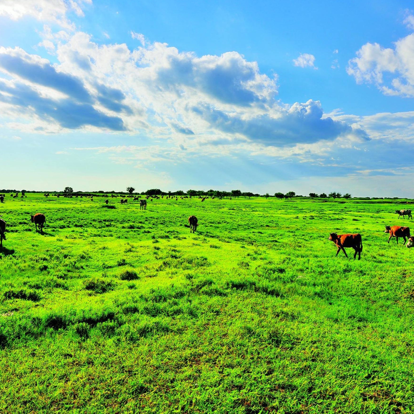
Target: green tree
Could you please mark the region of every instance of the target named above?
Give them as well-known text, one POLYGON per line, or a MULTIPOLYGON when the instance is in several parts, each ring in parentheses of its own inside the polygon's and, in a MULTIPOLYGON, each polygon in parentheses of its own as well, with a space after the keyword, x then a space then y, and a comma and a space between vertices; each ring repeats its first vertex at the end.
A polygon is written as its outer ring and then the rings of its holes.
POLYGON ((241 191, 239 190, 232 190, 231 192, 232 196, 237 197, 241 196, 241 191))
POLYGON ((288 191, 290 192, 286 193, 285 197, 287 198, 291 198, 294 197, 296 193, 292 191, 288 191))
POLYGON ((318 197, 318 194, 314 193, 309 193, 309 197, 314 198, 318 197))
POLYGON ((128 191, 130 195, 131 194, 135 191, 135 188, 131 187, 127 187, 127 193, 128 191))
POLYGON ((280 192, 276 192, 278 193, 275 193, 275 197, 277 198, 281 198, 280 199, 285 197, 286 196, 282 193, 280 192))
POLYGON ((64 192, 64 193, 68 194, 73 193, 73 188, 71 187, 65 187, 64 192))
POLYGON ((327 198, 327 194, 326 193, 322 193, 318 196, 321 198, 327 198))
POLYGON ((342 196, 346 199, 350 199, 351 198, 351 194, 347 193, 342 196))

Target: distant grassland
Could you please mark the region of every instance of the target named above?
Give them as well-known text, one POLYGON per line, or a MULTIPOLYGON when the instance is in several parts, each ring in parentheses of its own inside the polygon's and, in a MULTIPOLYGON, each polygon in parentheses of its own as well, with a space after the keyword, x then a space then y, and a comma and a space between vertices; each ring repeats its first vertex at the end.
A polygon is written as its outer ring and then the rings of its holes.
POLYGON ((29 194, 26 199, 6 197, 6 204, 0 204, 0 213, 8 224, 7 240, 0 254, 0 413, 43 412, 118 413, 122 412, 187 413, 316 413, 327 412, 414 413, 414 250, 388 239, 384 226, 412 223, 406 219, 398 219, 393 210, 412 207, 404 201, 366 200, 327 200, 258 198, 225 200, 176 199, 148 201, 147 211, 140 211, 138 202, 121 205, 118 199, 109 199, 114 208, 105 208, 103 198, 60 198, 29 194), (361 233, 364 245, 360 262, 341 254, 336 258, 336 246, 327 239, 330 233, 361 233), (46 215, 45 235, 35 232, 29 215, 40 212, 46 215), (200 223, 197 234, 190 234, 186 219, 194 213, 200 223))

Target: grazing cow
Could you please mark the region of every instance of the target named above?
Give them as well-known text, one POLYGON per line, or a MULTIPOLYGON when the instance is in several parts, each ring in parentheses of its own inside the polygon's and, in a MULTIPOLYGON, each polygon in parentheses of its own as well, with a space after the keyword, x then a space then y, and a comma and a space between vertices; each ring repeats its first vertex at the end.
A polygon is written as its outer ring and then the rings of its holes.
POLYGON ((107 198, 105 201, 106 206, 107 204, 108 206, 109 201, 107 198))
POLYGON ((400 216, 397 218, 401 218, 399 217, 403 216, 403 219, 406 215, 407 217, 412 219, 412 217, 411 210, 397 210, 394 212, 400 216))
POLYGON ((390 227, 391 226, 386 226, 386 228, 385 233, 389 233, 390 235, 388 241, 389 244, 391 237, 396 237, 397 245, 398 243, 398 238, 401 237, 404 239, 404 244, 406 241, 406 237, 410 239, 410 231, 409 227, 394 226, 390 227))
POLYGON ((410 248, 414 246, 414 236, 412 236, 408 238, 408 241, 406 245, 407 248, 410 248))
POLYGON ((6 228, 6 223, 1 217, 0 219, 0 247, 2 247, 2 241, 5 240, 6 240, 5 232, 6 228))
POLYGON ((141 199, 143 200, 140 200, 140 210, 146 210, 147 205, 147 201, 145 199, 141 199))
POLYGON ((361 253, 363 248, 362 243, 362 239, 360 234, 349 234, 339 235, 335 233, 330 233, 329 240, 333 241, 336 245, 338 247, 336 255, 337 257, 341 249, 343 251, 346 257, 348 257, 346 252, 344 248, 347 247, 351 247, 355 250, 354 259, 358 253, 358 260, 360 260, 361 253))
POLYGON ((197 229, 198 223, 198 219, 193 215, 189 217, 188 221, 190 225, 190 232, 195 233, 197 229))
POLYGON ((37 214, 31 216, 31 222, 34 223, 35 223, 35 228, 37 232, 37 227, 39 224, 39 227, 42 234, 43 232, 43 227, 45 223, 46 219, 44 214, 41 213, 37 213, 37 214))
POLYGON ((0 202, 3 203, 4 203, 4 197, 2 194, 0 197, 0 202))

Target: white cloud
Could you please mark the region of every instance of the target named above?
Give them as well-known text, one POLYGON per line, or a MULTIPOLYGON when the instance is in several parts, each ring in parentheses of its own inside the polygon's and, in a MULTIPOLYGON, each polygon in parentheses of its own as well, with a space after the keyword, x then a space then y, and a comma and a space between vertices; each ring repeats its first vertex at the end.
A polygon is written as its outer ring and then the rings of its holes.
POLYGON ((303 53, 305 54, 300 54, 298 58, 293 60, 294 64, 294 66, 303 67, 301 68, 310 67, 314 69, 318 69, 316 68, 318 67, 314 66, 315 58, 312 54, 303 53))
POLYGON ((376 85, 380 91, 386 95, 392 95, 406 97, 414 97, 414 33, 396 41, 393 48, 385 48, 377 43, 368 43, 364 45, 356 53, 357 57, 353 58, 348 62, 347 73, 355 78, 358 83, 371 83, 376 85))
POLYGON ((93 0, 35 0, 2 0, 0 3, 0 15, 5 16, 13 20, 18 20, 24 17, 29 16, 41 21, 49 22, 57 24, 68 29, 74 29, 74 25, 68 20, 67 15, 68 13, 73 12, 79 16, 84 16, 82 8, 85 3, 91 4, 93 0))
POLYGON ((86 33, 78 32, 71 35, 64 31, 55 33, 46 25, 43 32, 44 44, 54 54, 56 63, 18 48, 0 48, 0 70, 8 76, 0 79, 0 108, 8 118, 8 127, 20 131, 48 134, 71 130, 94 131, 102 130, 144 137, 151 142, 146 149, 122 149, 121 154, 110 158, 117 162, 155 162, 169 159, 182 161, 198 155, 218 156, 240 154, 262 157, 295 157, 305 161, 312 160, 312 155, 324 156, 336 148, 366 141, 367 136, 361 127, 350 126, 350 121, 327 116, 317 100, 287 105, 276 99, 278 89, 276 76, 270 77, 260 71, 258 64, 247 60, 237 52, 227 52, 219 56, 211 55, 198 56, 190 52, 182 52, 164 43, 150 43, 138 34, 133 35, 144 44, 131 51, 125 44, 98 44, 86 33))
POLYGON ((132 38, 138 40, 143 45, 141 46, 145 46, 146 43, 145 36, 142 34, 131 31, 130 33, 132 38))
POLYGON ((404 24, 410 29, 414 30, 414 15, 408 14, 404 21, 404 24))

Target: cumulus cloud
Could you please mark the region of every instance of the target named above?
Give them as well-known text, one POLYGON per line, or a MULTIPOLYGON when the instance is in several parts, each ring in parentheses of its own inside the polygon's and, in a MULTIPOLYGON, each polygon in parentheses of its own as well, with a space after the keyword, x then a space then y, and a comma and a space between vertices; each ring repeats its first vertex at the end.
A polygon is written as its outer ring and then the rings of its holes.
POLYGON ((305 68, 306 67, 310 67, 314 69, 316 69, 318 68, 314 65, 315 59, 314 55, 305 53, 304 54, 300 54, 298 58, 293 60, 294 64, 294 66, 305 68))
POLYGON ((63 128, 72 129, 88 126, 116 131, 124 131, 125 127, 121 118, 109 116, 95 109, 92 105, 85 103, 79 103, 69 98, 65 98, 56 100, 54 99, 43 97, 36 91, 30 87, 21 83, 14 83, 12 86, 0 80, 0 102, 10 105, 16 108, 19 116, 25 114, 29 116, 34 115, 42 119, 48 119, 57 123, 63 128))
MULTIPOLYGON (((357 83, 371 83, 377 86, 380 91, 387 95, 394 95, 406 97, 414 97, 414 33, 396 41, 393 48, 385 48, 377 43, 368 43, 362 46, 356 53, 357 56, 348 62, 347 73, 355 78, 357 83)), ((411 18, 413 16, 409 16, 406 20, 409 24, 411 18)))
MULTIPOLYGON (((335 119, 324 114, 320 103, 312 100, 305 103, 285 104, 276 99, 278 89, 276 76, 271 77, 261 72, 257 63, 249 61, 237 52, 200 56, 190 52, 183 52, 164 43, 150 43, 137 33, 132 33, 142 44, 132 51, 124 44, 97 44, 88 34, 80 32, 69 35, 65 31, 54 32, 46 25, 43 34, 54 54, 55 63, 20 49, 0 48, 0 70, 7 75, 0 82, 0 106, 11 118, 8 125, 12 128, 27 131, 32 124, 32 131, 50 133, 64 130, 98 128, 149 137, 154 141, 159 140, 178 151, 175 157, 190 156, 192 148, 210 156, 237 153, 259 155, 266 153, 277 157, 326 152, 331 143, 368 139, 362 128, 349 125, 346 120, 335 119)), ((156 157, 172 156, 172 149, 156 157)))
POLYGON ((288 109, 281 110, 273 114, 267 113, 251 117, 246 117, 230 114, 204 106, 193 108, 193 111, 201 115, 205 120, 209 122, 210 126, 223 132, 239 134, 244 136, 252 141, 271 146, 291 146, 300 143, 314 143, 323 140, 334 140, 341 136, 353 133, 364 139, 368 139, 367 135, 360 129, 353 131, 351 127, 344 122, 336 121, 329 117, 323 117, 323 112, 320 103, 310 100, 303 104, 296 103, 288 109))
POLYGON ((35 0, 37 1, 29 0, 2 0, 0 3, 0 16, 5 16, 13 20, 18 20, 27 16, 32 17, 40 21, 44 21, 54 23, 66 28, 73 30, 74 26, 67 18, 68 13, 73 12, 79 16, 84 16, 83 10, 84 4, 91 4, 93 0, 35 0))

